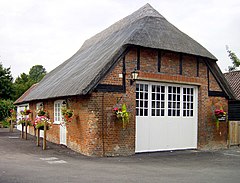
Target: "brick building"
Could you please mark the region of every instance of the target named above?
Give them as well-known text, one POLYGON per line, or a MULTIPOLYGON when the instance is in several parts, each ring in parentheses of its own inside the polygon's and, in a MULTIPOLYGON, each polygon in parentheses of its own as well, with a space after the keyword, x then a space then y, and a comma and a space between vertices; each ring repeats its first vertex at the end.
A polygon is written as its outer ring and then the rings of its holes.
MULTIPOLYGON (((224 75, 229 84, 235 95, 235 99, 237 100, 229 100, 228 105, 229 103, 228 116, 229 121, 238 121, 239 124, 240 122, 240 71, 238 70, 234 71, 233 71, 226 73, 224 73, 224 75)), ((239 144, 240 142, 240 129, 237 136, 239 136, 239 144)), ((240 127, 240 124, 239 125, 240 127)))
MULTIPOLYGON (((234 95, 216 63, 217 59, 201 45, 172 25, 161 15, 148 4, 86 41, 77 53, 46 75, 42 81, 16 104, 27 104, 34 112, 41 103, 48 112, 53 123, 52 128, 48 131, 47 140, 64 145, 80 153, 91 156, 105 156, 130 155, 136 152, 145 152, 181 149, 193 149, 227 145, 227 122, 221 122, 218 130, 216 127, 214 113, 214 109, 223 108, 226 112, 228 108, 228 99, 234 99, 234 95), (68 107, 74 110, 73 122, 60 126, 61 118, 60 110, 63 103, 67 103, 68 107), (120 107, 125 103, 129 114, 129 122, 124 125, 116 116, 112 110, 116 107, 120 107), (132 74, 138 72, 138 77, 133 79, 132 74)), ((36 116, 35 111, 31 116, 33 120, 36 116)), ((33 133, 32 126, 29 131, 33 133)))

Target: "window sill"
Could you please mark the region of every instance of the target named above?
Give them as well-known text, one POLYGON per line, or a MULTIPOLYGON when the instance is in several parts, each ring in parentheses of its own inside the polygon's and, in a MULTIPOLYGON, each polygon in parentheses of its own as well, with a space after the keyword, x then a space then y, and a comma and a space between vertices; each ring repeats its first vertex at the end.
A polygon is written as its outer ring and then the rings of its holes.
POLYGON ((54 124, 52 125, 60 125, 62 123, 58 121, 56 121, 52 123, 54 124))

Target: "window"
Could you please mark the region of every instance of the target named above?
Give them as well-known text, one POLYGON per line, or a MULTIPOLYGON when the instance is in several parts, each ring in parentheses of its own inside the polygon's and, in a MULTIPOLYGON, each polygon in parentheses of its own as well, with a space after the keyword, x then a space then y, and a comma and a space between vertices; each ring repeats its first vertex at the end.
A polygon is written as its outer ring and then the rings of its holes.
POLYGON ((193 101, 194 97, 193 88, 185 88, 184 86, 183 91, 183 116, 185 117, 189 116, 193 116, 193 101))
MULTIPOLYGON (((36 111, 41 110, 39 109, 43 108, 43 104, 44 103, 40 102, 36 104, 36 111)), ((38 114, 35 115, 38 116, 38 114)))
POLYGON ((168 116, 180 116, 180 87, 170 86, 168 86, 168 116))
POLYGON ((152 116, 164 116, 165 102, 165 86, 157 85, 152 85, 152 95, 151 97, 152 101, 151 99, 152 111, 152 116))
POLYGON ((136 84, 136 115, 139 116, 148 116, 148 84, 136 84))
POLYGON ((194 92, 197 88, 189 86, 181 86, 173 84, 163 84, 165 83, 158 84, 152 83, 136 83, 136 116, 157 116, 162 117, 160 116, 167 117, 165 116, 172 117, 193 117, 194 115, 195 96, 195 92, 194 92))
POLYGON ((54 122, 55 124, 59 124, 62 120, 61 112, 62 102, 64 101, 60 100, 59 101, 55 101, 54 104, 54 122))

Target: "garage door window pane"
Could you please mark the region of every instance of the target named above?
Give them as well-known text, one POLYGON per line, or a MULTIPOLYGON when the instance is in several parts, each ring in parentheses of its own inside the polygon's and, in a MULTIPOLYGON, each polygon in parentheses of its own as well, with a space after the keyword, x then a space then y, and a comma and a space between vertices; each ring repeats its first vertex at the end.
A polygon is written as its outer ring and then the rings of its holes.
POLYGON ((170 86, 168 86, 168 116, 180 116, 180 87, 170 86))
POLYGON ((193 88, 183 88, 183 116, 186 117, 193 116, 193 101, 194 103, 193 98, 194 92, 193 88))
POLYGON ((152 108, 151 116, 164 116, 165 97, 165 86, 157 85, 152 85, 152 92, 151 90, 152 94, 152 99, 151 104, 152 104, 151 108, 152 108))
POLYGON ((136 84, 136 115, 139 116, 148 116, 148 85, 146 84, 136 84))

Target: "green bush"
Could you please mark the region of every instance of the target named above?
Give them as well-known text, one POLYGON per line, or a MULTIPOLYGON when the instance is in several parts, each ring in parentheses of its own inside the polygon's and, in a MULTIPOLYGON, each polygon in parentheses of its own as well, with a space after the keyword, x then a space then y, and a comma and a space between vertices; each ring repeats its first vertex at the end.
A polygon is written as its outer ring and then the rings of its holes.
POLYGON ((9 128, 10 125, 9 122, 8 122, 5 120, 3 120, 2 123, 3 128, 9 128))
POLYGON ((13 101, 9 100, 4 100, 0 99, 0 121, 4 121, 5 119, 11 115, 10 112, 10 110, 15 108, 13 104, 13 101))

